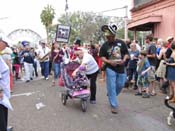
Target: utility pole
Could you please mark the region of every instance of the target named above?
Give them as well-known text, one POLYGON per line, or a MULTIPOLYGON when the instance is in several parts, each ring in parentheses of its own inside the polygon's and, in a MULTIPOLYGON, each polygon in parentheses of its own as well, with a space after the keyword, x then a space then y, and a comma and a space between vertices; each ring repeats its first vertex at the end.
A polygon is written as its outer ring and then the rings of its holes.
POLYGON ((124 16, 125 22, 125 40, 129 39, 128 38, 128 30, 127 26, 128 22, 128 6, 123 7, 125 8, 125 18, 124 16))
POLYGON ((69 7, 68 6, 68 0, 66 0, 65 9, 66 17, 66 21, 69 26, 68 12, 69 7))

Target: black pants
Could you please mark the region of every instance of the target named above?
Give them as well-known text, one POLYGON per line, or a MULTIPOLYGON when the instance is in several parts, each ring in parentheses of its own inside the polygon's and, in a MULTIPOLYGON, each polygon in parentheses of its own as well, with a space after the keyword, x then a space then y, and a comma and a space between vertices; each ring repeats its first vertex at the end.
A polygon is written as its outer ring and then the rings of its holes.
POLYGON ((49 74, 51 74, 52 68, 52 61, 49 61, 49 74))
POLYGON ((90 100, 96 100, 96 81, 98 73, 98 71, 92 74, 88 75, 87 76, 89 80, 90 78, 90 89, 91 95, 90 100))
POLYGON ((8 114, 8 109, 4 106, 0 104, 0 131, 6 131, 7 130, 7 126, 8 114))
MULTIPOLYGON (((37 64, 37 62, 34 62, 33 64, 35 76, 38 77, 37 64)), ((34 74, 33 73, 33 75, 34 75, 34 74)))
POLYGON ((128 69, 128 73, 129 79, 128 77, 129 83, 132 79, 134 74, 135 85, 137 85, 137 81, 138 75, 136 69, 137 68, 131 68, 133 69, 128 69))

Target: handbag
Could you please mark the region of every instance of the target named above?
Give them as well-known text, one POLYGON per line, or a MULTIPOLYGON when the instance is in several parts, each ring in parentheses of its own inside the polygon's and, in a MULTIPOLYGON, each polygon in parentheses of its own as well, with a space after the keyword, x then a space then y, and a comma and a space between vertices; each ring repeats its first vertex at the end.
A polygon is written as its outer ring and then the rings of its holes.
POLYGON ((58 84, 60 87, 64 87, 64 82, 62 76, 60 76, 58 80, 58 84))

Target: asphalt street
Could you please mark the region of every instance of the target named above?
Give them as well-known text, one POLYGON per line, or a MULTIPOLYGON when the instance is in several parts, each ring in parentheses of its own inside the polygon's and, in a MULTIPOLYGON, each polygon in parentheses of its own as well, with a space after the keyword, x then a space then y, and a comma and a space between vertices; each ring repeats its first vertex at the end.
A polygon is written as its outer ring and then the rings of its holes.
POLYGON ((106 94, 105 83, 99 80, 97 81, 98 85, 97 96, 97 104, 93 105, 88 102, 87 108, 87 112, 82 112, 79 100, 68 99, 66 106, 62 105, 61 98, 61 93, 64 89, 57 86, 52 88, 51 83, 51 79, 47 81, 42 79, 38 79, 33 81, 29 83, 20 82, 16 82, 14 87, 12 96, 11 100, 14 110, 15 111, 9 111, 9 125, 14 127, 14 131, 175 131, 175 120, 172 121, 173 126, 168 126, 166 120, 170 110, 164 106, 163 101, 166 96, 158 92, 158 95, 147 99, 142 98, 138 96, 134 96, 134 91, 131 89, 124 89, 119 97, 119 114, 113 114, 110 112, 110 108, 106 94), (37 107, 36 105, 40 105, 37 107))

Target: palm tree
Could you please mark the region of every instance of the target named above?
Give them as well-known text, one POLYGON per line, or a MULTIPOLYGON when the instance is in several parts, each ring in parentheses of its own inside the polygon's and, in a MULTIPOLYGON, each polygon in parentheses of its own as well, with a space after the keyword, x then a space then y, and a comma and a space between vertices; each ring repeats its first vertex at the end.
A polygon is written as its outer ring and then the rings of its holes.
POLYGON ((49 42, 49 37, 48 39, 49 34, 48 36, 49 32, 49 28, 52 24, 53 20, 55 17, 55 11, 51 5, 47 5, 46 8, 45 6, 40 15, 40 17, 41 21, 45 27, 46 28, 47 42, 49 42))

